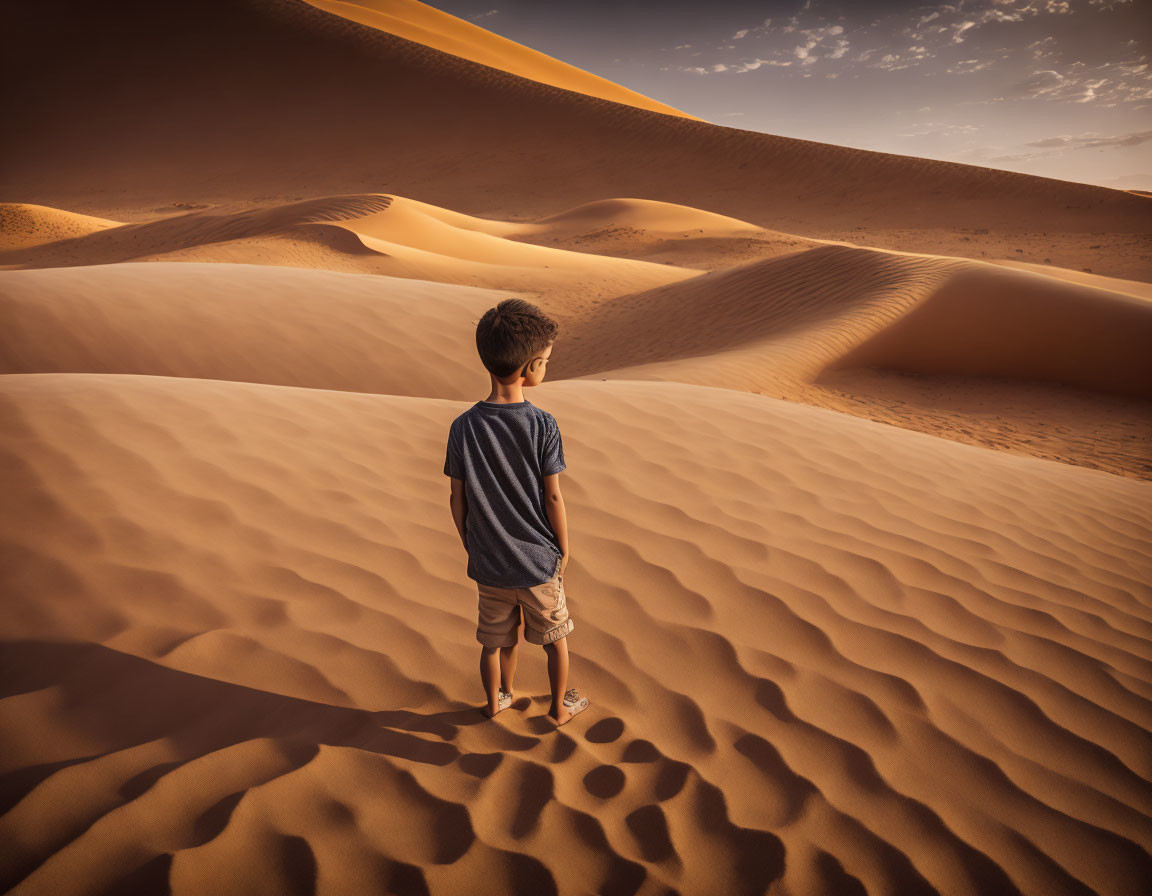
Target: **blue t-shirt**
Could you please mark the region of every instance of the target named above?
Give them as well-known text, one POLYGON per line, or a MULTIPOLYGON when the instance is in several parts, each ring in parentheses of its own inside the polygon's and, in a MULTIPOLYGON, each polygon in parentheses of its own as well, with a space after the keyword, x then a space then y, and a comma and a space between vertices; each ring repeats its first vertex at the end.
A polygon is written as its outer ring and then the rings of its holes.
POLYGON ((543 477, 566 469, 560 432, 554 416, 526 400, 512 403, 498 403, 480 400, 453 420, 450 426, 443 474, 463 480, 467 504, 466 531, 469 561, 466 575, 483 585, 508 588, 529 587, 551 580, 558 568, 562 552, 546 512, 543 477))

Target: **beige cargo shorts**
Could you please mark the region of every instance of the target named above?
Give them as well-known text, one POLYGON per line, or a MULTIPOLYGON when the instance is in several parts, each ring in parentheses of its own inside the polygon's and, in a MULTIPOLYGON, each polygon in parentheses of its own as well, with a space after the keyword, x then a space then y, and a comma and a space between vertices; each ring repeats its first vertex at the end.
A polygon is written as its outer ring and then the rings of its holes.
POLYGON ((518 629, 522 614, 525 625, 525 641, 542 646, 565 637, 574 627, 568 612, 563 579, 558 560, 556 573, 548 581, 530 587, 512 588, 499 588, 478 583, 478 615, 477 640, 487 647, 505 647, 515 645, 518 640, 518 629))

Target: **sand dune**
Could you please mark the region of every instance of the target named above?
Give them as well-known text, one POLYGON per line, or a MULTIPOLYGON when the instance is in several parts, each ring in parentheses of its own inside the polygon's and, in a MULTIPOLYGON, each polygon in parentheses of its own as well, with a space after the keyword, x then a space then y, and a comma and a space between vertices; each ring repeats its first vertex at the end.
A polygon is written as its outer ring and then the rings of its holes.
POLYGON ((459 398, 486 388, 487 376, 475 360, 474 336, 478 316, 504 296, 499 292, 406 279, 253 265, 158 262, 154 264, 116 264, 0 273, 0 373, 59 372, 132 373, 270 383, 349 391, 459 398))
POLYGON ((321 894, 349 886, 463 892, 479 876, 515 891, 762 892, 772 883, 788 892, 1136 893, 1152 847, 1150 665, 1151 484, 970 447, 736 391, 658 382, 547 383, 531 397, 565 420, 574 551, 570 572, 575 680, 597 700, 585 728, 546 736, 542 723, 543 662, 533 651, 521 661, 519 701, 503 724, 485 723, 473 708, 472 606, 437 476, 444 426, 466 403, 155 377, 34 375, 3 378, 7 577, 3 772, 16 788, 3 819, 4 879, 18 894, 86 892, 168 880, 173 893, 287 892, 316 872, 321 894))
POLYGON ((1152 299, 1152 283, 1110 277, 1048 265, 1038 265, 1004 259, 991 259, 994 263, 1043 274, 1076 283, 1080 283, 1141 298, 1152 299))
MULTIPOLYGON (((535 245, 510 238, 521 234, 544 235, 554 232, 554 224, 520 224, 475 218, 407 199, 381 194, 363 194, 315 199, 250 211, 200 211, 117 226, 82 235, 0 251, 0 266, 12 269, 108 264, 129 261, 223 262, 297 267, 383 275, 490 288, 514 289, 539 294, 572 295, 584 303, 695 276, 698 271, 669 264, 568 251, 559 247, 535 245)), ((679 218, 704 223, 709 213, 669 207, 684 213, 679 218)), ((23 228, 14 220, 12 241, 19 241, 23 228)), ((579 232, 572 224, 563 224, 564 232, 579 232)))
POLYGON ((816 405, 947 438, 1152 479, 1152 369, 1145 346, 1152 343, 1152 305, 1145 300, 1060 279, 964 260, 831 245, 730 268, 621 299, 571 324, 549 375, 570 379, 662 380, 733 388, 816 405), (661 320, 659 340, 646 338, 654 320, 661 320))
POLYGON ((757 227, 749 223, 703 210, 670 203, 636 199, 610 199, 585 204, 561 213, 519 225, 507 235, 514 239, 561 247, 573 251, 643 260, 707 270, 730 266, 754 259, 762 259, 822 245, 823 241, 757 227))
POLYGON ((1026 272, 1009 272, 969 262, 925 302, 836 362, 839 367, 871 367, 920 373, 1009 377, 1053 382, 1152 400, 1152 301, 1101 290, 1026 272))
MULTIPOLYGON (((384 191, 486 217, 542 216, 610 197, 637 197, 705 209, 768 229, 822 239, 854 226, 885 234, 886 248, 978 257, 981 251, 1004 257, 1015 246, 1026 246, 1025 263, 1058 256, 1061 265, 1117 277, 1152 280, 1152 264, 1144 250, 1152 224, 1152 203, 1131 193, 987 168, 869 151, 724 127, 567 90, 464 59, 427 45, 291 0, 178 0, 166 7, 179 28, 154 28, 149 2, 129 0, 102 8, 67 0, 61 5, 20 7, 11 25, 24 35, 0 60, 0 77, 23 84, 25 71, 39 72, 0 112, 21 138, 0 149, 0 194, 11 201, 40 203, 130 221, 143 209, 171 202, 281 204, 295 197, 384 191), (139 128, 140 109, 165 109, 164 119, 139 128), (1094 250, 1101 231, 1129 238, 1094 250), (54 47, 53 66, 41 65, 40 47, 54 47), (186 66, 190 54, 204 63, 186 66)), ((347 4, 341 13, 360 16, 366 7, 347 4)))
POLYGON ((311 5, 338 16, 437 50, 535 81, 583 94, 690 119, 699 120, 693 116, 590 73, 490 32, 474 24, 414 0, 307 0, 311 5))
POLYGON ((107 257, 188 243, 189 248, 136 257, 152 264, 0 272, 0 372, 110 372, 215 378, 346 390, 462 398, 485 388, 475 368, 471 323, 443 326, 453 312, 473 321, 509 290, 537 295, 565 329, 549 375, 562 379, 650 379, 737 388, 846 412, 942 437, 1152 479, 1152 371, 1145 346, 1152 343, 1152 305, 1146 299, 997 265, 831 244, 701 274, 689 269, 525 245, 512 239, 553 222, 499 223, 385 197, 392 205, 356 218, 331 210, 332 219, 303 224, 301 212, 279 209, 273 220, 299 222, 267 234, 254 224, 269 212, 189 215, 100 233, 69 244, 104 241, 106 248, 54 249, 56 258, 107 257), (423 386, 411 381, 411 346, 431 333, 449 361, 423 386), (343 273, 298 272, 256 265, 332 267, 343 273), (627 296, 629 284, 665 283, 627 296), (473 293, 447 283, 489 287, 473 293), (407 315, 416 295, 422 312, 407 315), (241 233, 266 235, 226 240, 241 233))
MULTIPOLYGON (((560 377, 607 373, 631 376, 639 366, 681 361, 676 380, 700 357, 715 370, 714 352, 743 353, 751 366, 741 387, 751 391, 791 379, 812 381, 832 369, 867 367, 909 372, 1043 380, 1146 398, 1152 397, 1152 368, 1145 348, 1152 343, 1152 304, 1142 298, 1030 272, 955 259, 829 244, 707 273, 521 242, 598 234, 606 226, 640 226, 650 235, 687 238, 707 225, 712 238, 760 232, 745 223, 700 210, 634 200, 609 200, 536 221, 510 222, 476 218, 400 197, 363 195, 308 201, 275 208, 229 214, 201 212, 102 229, 87 235, 0 253, 10 267, 101 265, 129 260, 256 261, 284 267, 290 250, 261 257, 273 236, 287 247, 306 242, 350 261, 352 270, 393 275, 380 282, 386 292, 396 276, 513 289, 581 288, 596 296, 589 282, 598 279, 599 293, 615 297, 576 320, 574 302, 555 306, 572 324, 565 340, 573 360, 560 359, 560 377), (647 280, 661 285, 630 295, 620 295, 631 283, 647 280), (655 321, 660 322, 661 339, 645 339, 655 321)), ((39 310, 56 296, 71 301, 95 292, 119 292, 119 285, 99 286, 110 268, 96 267, 86 288, 56 274, 4 275, 5 294, 39 310)), ((158 291, 168 291, 168 265, 151 273, 114 271, 113 277, 144 277, 158 291)), ((137 315, 142 309, 110 310, 114 297, 99 300, 99 315, 137 315)), ((224 290, 233 274, 232 266, 200 276, 219 274, 224 290)), ((276 301, 270 286, 284 275, 269 271, 266 301, 276 301)), ((60 325, 84 332, 87 326, 61 318, 60 325)), ((161 312, 180 315, 174 303, 165 303, 161 312)), ((298 339, 315 338, 302 322, 298 339)), ((303 255, 301 266, 316 265, 316 257, 303 255)), ((357 282, 314 278, 311 283, 357 282)))
MULTIPOLYGON (((593 264, 586 258, 559 250, 552 244, 565 243, 589 253, 580 244, 601 240, 594 254, 612 256, 609 236, 627 234, 636 242, 679 245, 693 241, 763 242, 767 236, 809 246, 818 242, 760 229, 754 225, 699 209, 648 200, 628 199, 603 200, 535 220, 513 221, 480 218, 403 197, 384 194, 359 194, 312 199, 257 209, 211 209, 127 224, 95 219, 60 210, 12 204, 0 207, 0 240, 10 248, 0 249, 0 265, 12 268, 48 267, 81 264, 102 264, 162 256, 219 246, 235 250, 238 244, 269 237, 286 238, 322 233, 324 224, 340 227, 358 236, 359 249, 352 243, 333 244, 346 254, 379 255, 408 248, 456 259, 508 266, 579 268, 593 264), (64 229, 64 221, 70 222, 74 233, 64 229)), ((642 265, 619 265, 619 269, 644 270, 642 265)), ((632 244, 626 252, 640 251, 632 244)))
POLYGON ((1152 399, 1152 362, 1146 349, 1152 342, 1152 302, 1051 277, 968 261, 832 245, 738 266, 618 299, 569 333, 577 358, 556 373, 564 377, 606 373, 631 379, 641 366, 677 362, 677 380, 696 363, 713 386, 732 379, 736 354, 749 363, 741 387, 749 391, 790 378, 812 380, 833 367, 871 367, 917 372, 1043 380, 1152 399), (661 322, 661 340, 642 339, 654 320, 661 322), (717 352, 728 356, 718 364, 717 352))
POLYGON ((78 238, 119 226, 120 222, 83 215, 63 210, 22 203, 0 203, 0 267, 4 264, 4 255, 25 252, 49 243, 78 238))

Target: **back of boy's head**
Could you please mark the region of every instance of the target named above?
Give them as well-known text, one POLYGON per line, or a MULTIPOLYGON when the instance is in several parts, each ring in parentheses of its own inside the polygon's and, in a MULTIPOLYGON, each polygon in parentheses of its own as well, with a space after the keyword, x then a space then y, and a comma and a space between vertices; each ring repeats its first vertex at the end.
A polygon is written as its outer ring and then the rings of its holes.
POLYGON ((483 365, 494 376, 501 379, 520 371, 524 364, 556 339, 559 325, 536 306, 524 299, 508 298, 486 311, 478 323, 476 333, 476 346, 483 365))

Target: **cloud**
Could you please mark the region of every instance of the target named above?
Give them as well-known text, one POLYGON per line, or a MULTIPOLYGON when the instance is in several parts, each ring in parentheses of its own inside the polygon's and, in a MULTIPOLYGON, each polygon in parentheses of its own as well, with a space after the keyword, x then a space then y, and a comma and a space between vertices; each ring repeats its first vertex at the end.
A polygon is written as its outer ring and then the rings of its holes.
POLYGON ((473 21, 483 18, 489 17, 495 15, 499 13, 499 9, 490 9, 490 10, 470 16, 469 19, 473 21))
POLYGON ((916 130, 910 132, 897 134, 896 136, 916 138, 927 137, 942 137, 969 134, 979 130, 978 126, 967 124, 959 124, 927 122, 917 126, 916 130))
MULTIPOLYGON (((719 64, 708 67, 699 66, 689 67, 681 67, 677 70, 695 74, 704 75, 723 72, 740 73, 755 70, 763 66, 776 67, 787 67, 792 65, 792 61, 787 61, 760 59, 756 59, 733 64, 719 64)), ((668 66, 661 70, 669 70, 668 66)))
POLYGON ((834 71, 845 77, 857 77, 856 71, 896 72, 915 68, 931 74, 969 76, 990 70, 1012 72, 999 83, 1011 84, 1000 97, 964 101, 984 103, 1040 99, 1107 107, 1133 103, 1135 111, 1152 106, 1152 72, 1148 71, 1145 40, 1129 39, 1121 48, 1128 61, 1093 67, 1082 63, 1066 64, 1072 34, 1091 27, 1088 17, 1112 14, 1134 0, 949 0, 867 18, 855 25, 848 5, 838 22, 829 21, 828 8, 810 9, 812 3, 805 1, 793 16, 781 19, 767 18, 736 31, 731 38, 691 55, 720 61, 683 70, 699 73, 744 73, 787 62, 795 73, 834 71), (1012 27, 1017 23, 1069 16, 1078 12, 1078 19, 1050 32, 1042 21, 1028 30, 1012 27), (737 46, 759 52, 742 56, 737 46), (980 29, 999 26, 985 34, 980 29))
POLYGON ((970 74, 990 68, 995 64, 995 60, 990 59, 984 60, 970 59, 957 62, 945 69, 945 73, 952 74, 970 74))
POLYGON ((1099 148, 1117 146, 1136 146, 1152 141, 1152 130, 1145 130, 1110 136, 1104 136, 1091 132, 1074 136, 1057 136, 1027 143, 1026 146, 1049 149, 1053 148, 1066 149, 1099 148))
POLYGON ((1065 84, 1066 80, 1063 75, 1053 70, 1040 70, 1034 72, 1029 76, 1013 85, 1008 92, 1024 98, 1039 98, 1058 90, 1065 84))
POLYGON ((1066 152, 1083 149, 1105 150, 1111 148, 1138 146, 1152 141, 1152 129, 1106 136, 1091 132, 1078 135, 1062 135, 1029 142, 1022 145, 1030 149, 1022 152, 1005 152, 999 147, 972 147, 959 154, 976 160, 996 163, 1028 163, 1043 158, 1062 155, 1066 152))
MULTIPOLYGON (((1092 66, 1080 61, 1072 62, 1060 71, 1054 68, 1034 70, 1026 77, 1018 81, 1008 89, 1007 96, 1013 99, 1030 101, 1034 100, 1057 101, 1076 103, 1091 103, 1108 108, 1129 103, 1143 104, 1152 99, 1152 75, 1148 63, 1140 61, 1148 57, 1142 56, 1138 59, 1092 66)), ((1003 97, 984 102, 1003 101, 1003 97)))

